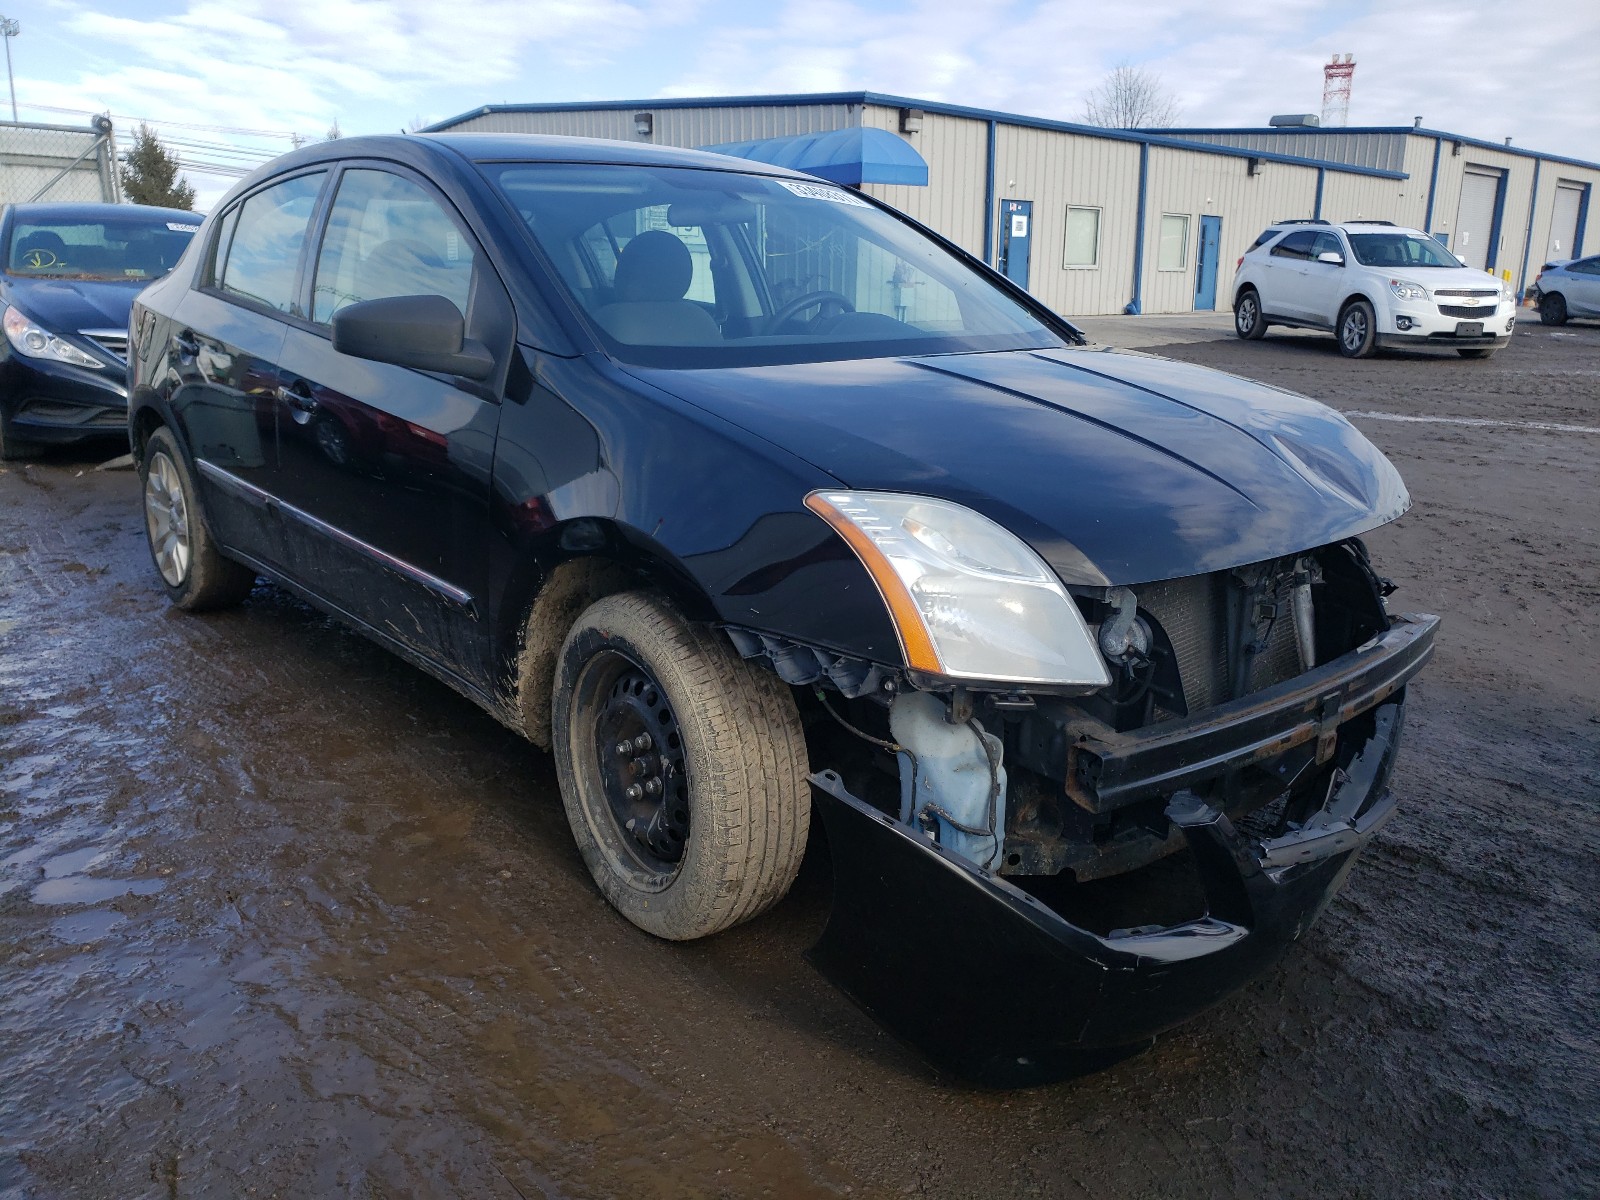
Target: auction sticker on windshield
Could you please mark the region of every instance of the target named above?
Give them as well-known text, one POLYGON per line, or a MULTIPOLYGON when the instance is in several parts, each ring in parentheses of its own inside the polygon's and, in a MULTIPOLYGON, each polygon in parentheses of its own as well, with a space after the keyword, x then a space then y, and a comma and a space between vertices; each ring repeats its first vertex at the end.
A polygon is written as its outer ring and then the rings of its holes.
POLYGON ((780 185, 796 195, 805 198, 817 199, 842 204, 870 208, 867 202, 843 189, 821 185, 785 180, 776 180, 780 185))

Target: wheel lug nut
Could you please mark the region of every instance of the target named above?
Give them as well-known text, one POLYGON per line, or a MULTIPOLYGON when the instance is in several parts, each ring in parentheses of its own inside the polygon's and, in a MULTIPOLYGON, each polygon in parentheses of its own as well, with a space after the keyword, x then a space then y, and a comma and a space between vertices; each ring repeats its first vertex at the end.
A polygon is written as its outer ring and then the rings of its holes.
POLYGON ((640 735, 633 740, 633 750, 637 753, 641 753, 650 749, 652 742, 648 732, 640 735))
POLYGON ((628 741, 621 741, 616 746, 616 752, 619 756, 630 754, 632 747, 632 743, 628 741))
POLYGON ((625 791, 626 797, 630 800, 636 801, 642 798, 644 794, 644 790, 639 784, 631 784, 625 791))
POLYGON ((660 793, 662 789, 662 784, 660 778, 652 777, 645 782, 644 787, 645 792, 651 795, 656 795, 660 793))

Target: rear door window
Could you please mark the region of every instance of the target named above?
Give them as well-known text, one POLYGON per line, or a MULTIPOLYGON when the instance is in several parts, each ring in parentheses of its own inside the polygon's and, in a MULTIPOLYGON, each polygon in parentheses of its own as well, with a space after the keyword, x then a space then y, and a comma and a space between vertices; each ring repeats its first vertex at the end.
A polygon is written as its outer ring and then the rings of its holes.
POLYGON ((1297 231, 1288 235, 1271 250, 1271 256, 1304 260, 1312 257, 1311 250, 1318 234, 1310 231, 1297 231))
POLYGON ((237 219, 230 219, 233 229, 218 280, 221 289, 236 296, 282 312, 301 316, 296 291, 299 262, 316 202, 326 176, 326 171, 295 177, 251 195, 239 206, 237 219))

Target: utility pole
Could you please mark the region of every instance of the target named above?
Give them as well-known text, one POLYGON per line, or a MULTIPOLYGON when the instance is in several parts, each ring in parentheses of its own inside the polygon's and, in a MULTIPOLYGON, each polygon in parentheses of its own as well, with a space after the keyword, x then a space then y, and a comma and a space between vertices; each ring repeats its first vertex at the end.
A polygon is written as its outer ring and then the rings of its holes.
POLYGON ((13 124, 18 123, 18 118, 10 46, 10 40, 20 33, 20 26, 17 20, 0 16, 0 36, 3 36, 5 42, 8 76, 13 124))

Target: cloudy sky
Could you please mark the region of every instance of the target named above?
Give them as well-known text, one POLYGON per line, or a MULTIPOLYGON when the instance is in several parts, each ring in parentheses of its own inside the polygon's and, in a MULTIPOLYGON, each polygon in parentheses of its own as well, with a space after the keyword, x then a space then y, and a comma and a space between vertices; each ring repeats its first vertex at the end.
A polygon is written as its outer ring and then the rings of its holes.
POLYGON ((1154 71, 1178 102, 1181 125, 1261 125, 1271 114, 1320 110, 1323 64, 1333 52, 1352 52, 1357 62, 1349 124, 1402 125, 1419 115, 1431 127, 1589 160, 1600 160, 1600 2, 1427 0, 1398 5, 1347 0, 1127 0, 1110 4, 1062 0, 619 0, 91 0, 0 0, 22 31, 11 43, 19 115, 24 120, 80 124, 88 112, 110 111, 122 129, 148 119, 179 153, 205 207, 244 169, 290 147, 290 134, 319 139, 336 123, 344 133, 396 132, 490 103, 869 90, 1068 120, 1082 119, 1085 95, 1120 62, 1154 71))

